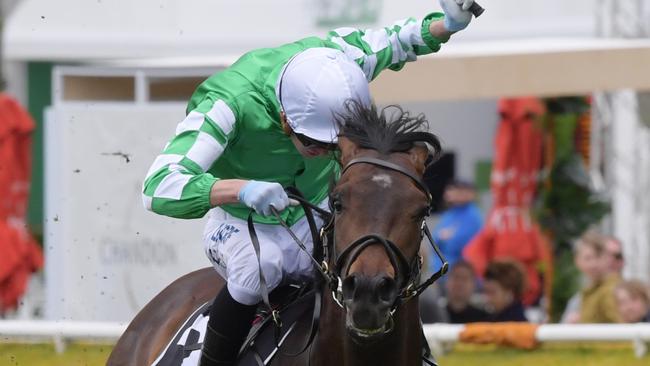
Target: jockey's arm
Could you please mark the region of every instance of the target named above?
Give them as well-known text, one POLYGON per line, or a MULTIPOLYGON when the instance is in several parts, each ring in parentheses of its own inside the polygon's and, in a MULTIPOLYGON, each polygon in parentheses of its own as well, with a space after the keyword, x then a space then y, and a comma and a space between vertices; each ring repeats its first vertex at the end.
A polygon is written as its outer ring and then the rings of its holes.
POLYGON ((438 20, 440 21, 433 21, 429 26, 429 31, 433 37, 437 38, 438 39, 448 39, 451 35, 455 33, 456 32, 451 32, 446 29, 443 20, 438 20))
POLYGON ((401 70, 407 62, 415 61, 420 56, 436 52, 449 40, 450 36, 468 26, 473 15, 467 10, 474 0, 439 0, 446 13, 437 12, 431 13, 420 19, 410 18, 398 21, 387 27, 376 29, 361 29, 346 27, 336 29, 328 33, 327 40, 337 44, 346 55, 360 66, 369 81, 373 80, 384 70, 389 69, 395 71, 401 70))
MULTIPOLYGON (((223 180, 219 180, 214 183, 210 191, 210 205, 214 207, 225 204, 232 204, 241 202, 239 195, 242 189, 249 181, 240 179, 225 179, 223 180)), ((430 22, 429 31, 432 36, 438 39, 447 39, 456 32, 447 31, 444 20, 438 20, 430 22)))
POLYGON ((249 181, 240 179, 225 179, 216 181, 213 185, 210 192, 210 205, 213 207, 225 204, 229 204, 238 203, 239 201, 238 195, 241 190, 249 181))
POLYGON ((271 207, 281 211, 289 205, 290 201, 283 187, 278 183, 251 180, 231 179, 217 180, 211 187, 210 196, 210 202, 211 206, 215 206, 232 203, 242 203, 252 208, 258 213, 265 216, 270 216, 272 213, 271 207))

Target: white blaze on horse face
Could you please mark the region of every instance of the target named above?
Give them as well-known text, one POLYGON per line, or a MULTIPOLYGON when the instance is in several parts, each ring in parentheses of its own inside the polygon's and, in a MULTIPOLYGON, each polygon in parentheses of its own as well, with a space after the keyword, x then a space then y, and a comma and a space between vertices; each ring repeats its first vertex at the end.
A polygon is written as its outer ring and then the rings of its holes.
POLYGON ((392 179, 389 175, 385 174, 376 174, 378 175, 374 175, 371 179, 374 183, 375 182, 383 188, 388 188, 392 186, 392 179))

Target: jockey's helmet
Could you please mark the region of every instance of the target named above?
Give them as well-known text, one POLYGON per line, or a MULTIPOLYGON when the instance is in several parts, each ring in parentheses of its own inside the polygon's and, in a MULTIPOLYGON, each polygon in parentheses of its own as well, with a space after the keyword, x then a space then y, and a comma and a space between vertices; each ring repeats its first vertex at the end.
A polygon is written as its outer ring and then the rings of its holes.
POLYGON ((345 112, 345 102, 349 99, 356 99, 364 105, 370 105, 370 97, 368 81, 360 66, 348 58, 342 51, 332 48, 319 47, 308 49, 297 54, 285 65, 277 84, 276 91, 281 107, 285 114, 289 125, 294 132, 325 143, 337 143, 338 127, 335 121, 335 116, 345 112))

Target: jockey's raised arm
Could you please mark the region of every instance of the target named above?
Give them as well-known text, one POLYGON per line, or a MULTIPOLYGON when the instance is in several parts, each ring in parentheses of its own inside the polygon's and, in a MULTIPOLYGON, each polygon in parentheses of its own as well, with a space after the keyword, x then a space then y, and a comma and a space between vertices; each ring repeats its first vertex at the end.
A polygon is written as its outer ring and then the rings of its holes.
POLYGON ((432 13, 421 19, 409 18, 395 22, 392 26, 374 30, 372 29, 364 30, 347 27, 336 29, 328 33, 328 39, 340 47, 347 57, 360 65, 368 81, 374 80, 380 72, 386 69, 397 71, 403 68, 406 62, 415 61, 419 56, 438 51, 443 43, 449 39, 450 32, 438 29, 444 26, 444 13, 432 13), (431 31, 432 27, 436 35, 435 37, 431 31))

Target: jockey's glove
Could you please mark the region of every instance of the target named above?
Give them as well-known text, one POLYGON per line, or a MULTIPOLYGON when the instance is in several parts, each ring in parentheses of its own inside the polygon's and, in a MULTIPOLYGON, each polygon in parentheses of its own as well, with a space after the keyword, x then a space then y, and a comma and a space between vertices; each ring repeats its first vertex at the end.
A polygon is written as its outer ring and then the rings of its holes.
POLYGON ((472 18, 472 14, 469 10, 475 0, 438 0, 445 14, 444 23, 446 29, 451 32, 456 32, 465 29, 469 24, 472 18))
POLYGON ((247 206, 255 210, 258 214, 266 216, 272 215, 271 207, 274 207, 276 210, 281 211, 285 209, 290 203, 289 199, 283 187, 278 183, 274 183, 251 180, 242 187, 238 194, 238 199, 247 206))

